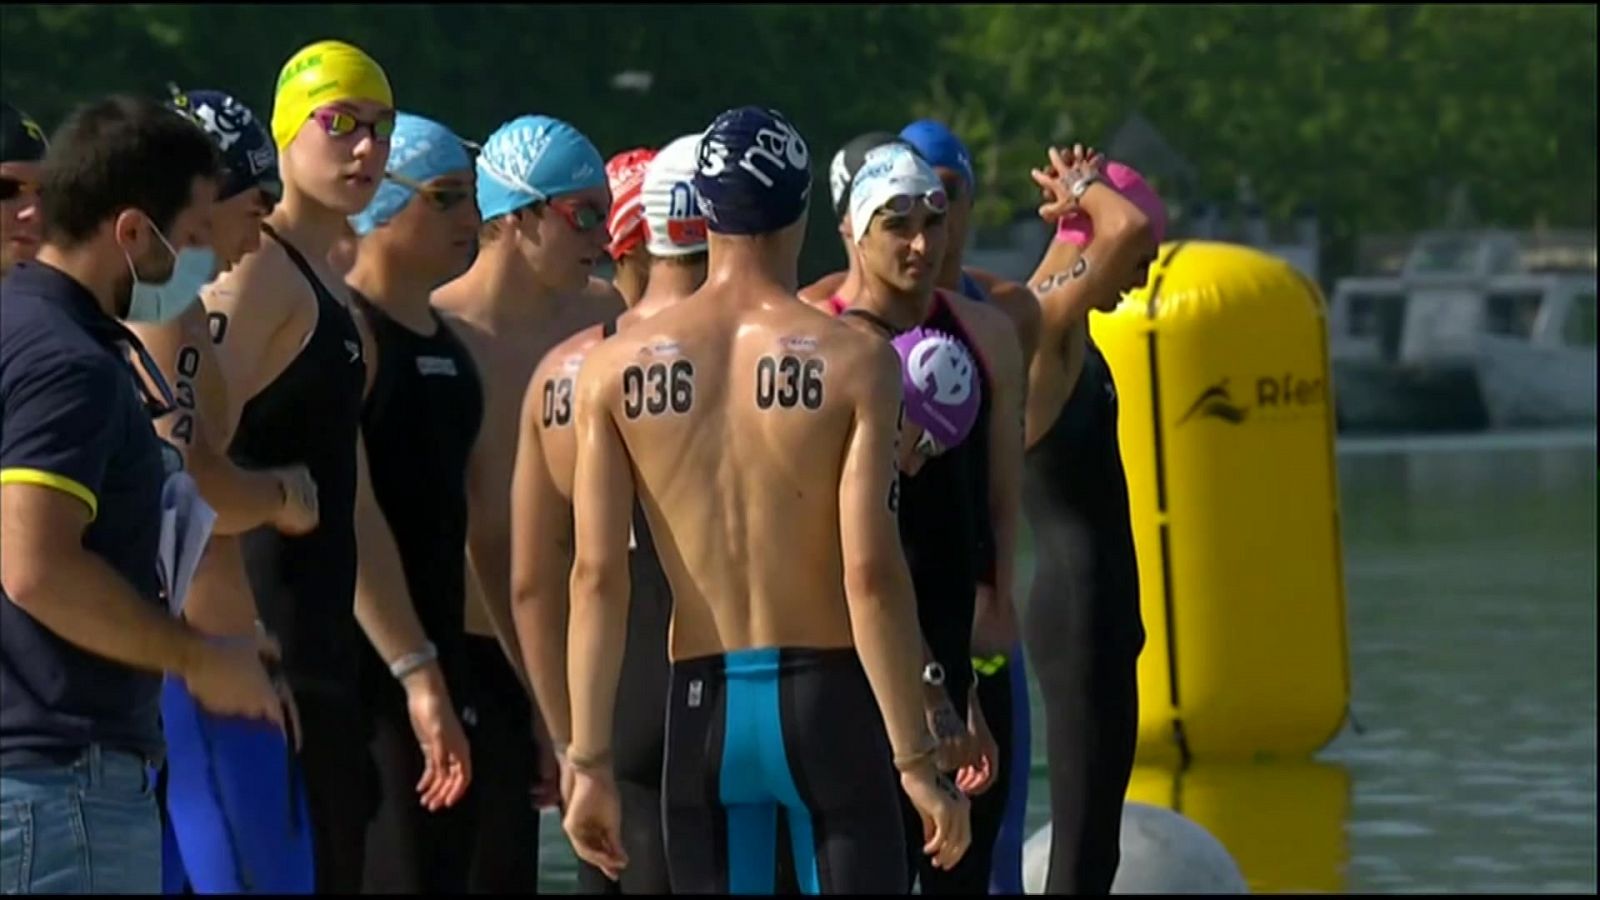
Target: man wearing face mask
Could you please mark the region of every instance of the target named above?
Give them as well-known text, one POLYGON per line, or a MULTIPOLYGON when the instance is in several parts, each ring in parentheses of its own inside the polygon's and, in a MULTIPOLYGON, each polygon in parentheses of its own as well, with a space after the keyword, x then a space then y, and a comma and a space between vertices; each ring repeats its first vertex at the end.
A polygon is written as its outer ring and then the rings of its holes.
POLYGON ((211 639, 168 613, 157 565, 164 487, 178 459, 152 431, 151 414, 172 405, 172 393, 134 336, 118 321, 159 319, 166 296, 192 296, 210 274, 206 231, 216 190, 217 153, 206 135, 151 101, 117 96, 81 107, 62 126, 44 164, 43 244, 36 261, 21 263, 0 285, 0 551, 0 793, 0 882, 28 892, 157 893, 161 887, 161 832, 152 790, 154 772, 165 752, 158 707, 162 672, 179 676, 202 707, 219 714, 262 720, 282 729, 280 704, 261 661, 277 649, 264 638, 211 639))

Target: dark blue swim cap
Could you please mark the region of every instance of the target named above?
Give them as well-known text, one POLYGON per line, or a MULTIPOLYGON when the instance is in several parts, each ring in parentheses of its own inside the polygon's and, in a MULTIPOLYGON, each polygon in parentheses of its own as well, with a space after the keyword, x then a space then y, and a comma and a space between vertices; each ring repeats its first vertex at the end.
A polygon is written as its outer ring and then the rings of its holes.
POLYGON ((697 170, 693 183, 710 231, 723 234, 752 235, 776 232, 796 222, 806 210, 812 180, 807 145, 799 133, 778 111, 748 105, 720 114, 702 135, 697 151, 697 170))
POLYGON ((268 131, 247 106, 226 93, 211 90, 181 91, 175 86, 168 86, 173 96, 166 105, 195 122, 216 142, 224 163, 225 177, 218 194, 218 200, 225 200, 252 188, 260 187, 280 198, 282 191, 276 148, 268 131))
POLYGON ((975 187, 975 180, 970 153, 962 141, 946 125, 931 119, 923 119, 906 126, 900 133, 900 138, 911 144, 925 160, 935 167, 953 169, 961 174, 969 191, 975 187))

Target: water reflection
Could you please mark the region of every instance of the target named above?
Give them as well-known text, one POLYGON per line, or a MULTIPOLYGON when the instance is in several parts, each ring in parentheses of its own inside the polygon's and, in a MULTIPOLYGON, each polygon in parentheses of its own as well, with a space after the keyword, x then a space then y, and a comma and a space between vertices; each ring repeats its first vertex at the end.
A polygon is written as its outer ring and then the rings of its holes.
POLYGON ((1198 823, 1223 844, 1238 864, 1253 893, 1312 892, 1345 892, 1347 859, 1346 827, 1350 809, 1350 777, 1343 765, 1312 760, 1275 760, 1258 762, 1196 762, 1185 768, 1144 765, 1135 768, 1126 798, 1175 811, 1198 823))

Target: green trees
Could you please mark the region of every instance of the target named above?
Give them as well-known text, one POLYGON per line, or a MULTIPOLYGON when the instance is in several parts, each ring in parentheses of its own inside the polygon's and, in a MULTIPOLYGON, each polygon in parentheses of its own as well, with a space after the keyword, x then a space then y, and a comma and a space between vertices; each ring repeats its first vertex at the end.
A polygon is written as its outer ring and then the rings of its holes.
MULTIPOLYGON (((310 40, 337 36, 363 46, 387 67, 400 104, 479 138, 504 119, 534 110, 566 118, 583 128, 606 155, 626 147, 659 144, 700 127, 727 106, 756 102, 784 109, 811 141, 818 200, 826 199, 826 162, 840 142, 866 129, 898 127, 920 114, 944 118, 971 144, 981 183, 979 221, 1002 222, 1037 202, 1027 173, 1047 141, 1103 144, 1112 129, 1137 110, 1193 165, 1193 185, 1161 184, 1164 191, 1232 199, 1236 178, 1246 175, 1268 211, 1282 217, 1301 202, 1316 205, 1332 242, 1348 242, 1356 232, 1424 228, 1442 217, 1447 194, 1464 187, 1480 219, 1509 226, 1593 226, 1596 206, 1596 12, 1594 6, 802 6, 478 6, 463 5, 190 6, 8 6, 0 20, 0 91, 50 126, 80 98, 116 89, 160 93, 165 82, 228 89, 268 115, 273 75, 290 52, 310 40), (648 91, 614 87, 614 75, 629 70, 651 74, 648 91)), ((814 204, 804 271, 812 275, 843 260, 826 203, 814 204)))

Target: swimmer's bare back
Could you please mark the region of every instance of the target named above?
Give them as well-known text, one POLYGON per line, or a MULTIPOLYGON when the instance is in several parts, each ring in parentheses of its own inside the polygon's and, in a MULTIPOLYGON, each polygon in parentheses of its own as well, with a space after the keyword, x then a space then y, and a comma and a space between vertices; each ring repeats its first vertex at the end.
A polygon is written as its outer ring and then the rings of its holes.
MULTIPOLYGON (((674 596, 669 656, 678 661, 754 647, 852 647, 851 617, 845 601, 841 524, 841 480, 849 443, 873 388, 890 379, 898 406, 898 361, 886 343, 855 331, 774 288, 735 294, 715 285, 591 350, 580 375, 577 493, 584 497, 584 478, 633 480, 674 596), (597 431, 613 429, 627 452, 624 459, 592 457, 597 431), (582 406, 593 409, 586 426, 582 406)), ((880 460, 885 495, 876 499, 880 513, 893 521, 892 434, 880 460)), ((624 505, 598 513, 624 523, 631 511, 624 505)), ((573 583, 584 577, 581 557, 573 583)))

